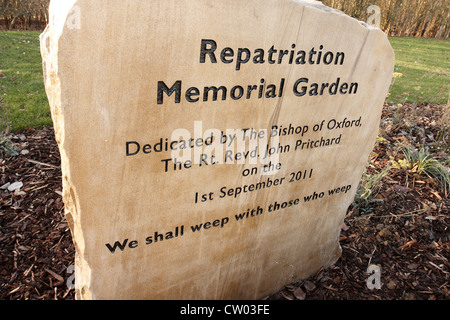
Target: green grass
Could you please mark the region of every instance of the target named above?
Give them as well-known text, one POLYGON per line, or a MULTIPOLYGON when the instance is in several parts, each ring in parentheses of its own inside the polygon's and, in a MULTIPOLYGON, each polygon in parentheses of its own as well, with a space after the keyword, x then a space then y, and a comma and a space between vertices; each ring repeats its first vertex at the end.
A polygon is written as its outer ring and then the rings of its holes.
POLYGON ((420 174, 424 174, 429 177, 437 180, 442 188, 446 197, 448 192, 450 184, 450 176, 445 164, 443 164, 438 160, 436 158, 432 157, 430 151, 426 148, 422 148, 417 150, 407 144, 401 148, 405 159, 396 161, 391 157, 390 163, 393 168, 400 169, 404 168, 406 170, 420 174))
POLYGON ((427 102, 432 103, 445 104, 449 101, 450 79, 450 40, 414 38, 400 38, 394 37, 389 39, 396 55, 395 72, 398 77, 394 79, 390 94, 386 100, 390 103, 422 103, 427 102))
MULTIPOLYGON (((5 103, 9 106, 8 115, 12 131, 16 131, 31 127, 41 127, 45 125, 52 125, 48 101, 45 93, 43 80, 41 59, 39 45, 39 36, 40 32, 0 32, 0 69, 6 77, 0 78, 1 94, 5 103)), ((3 130, 2 124, 0 122, 0 130, 3 130)))
MULTIPOLYGON (((17 131, 29 128, 39 128, 45 125, 52 125, 48 103, 44 88, 41 59, 39 48, 39 32, 0 32, 0 70, 5 74, 6 78, 0 78, 1 94, 5 102, 9 107, 8 116, 11 123, 11 130, 17 131)), ((450 40, 444 40, 409 38, 389 38, 396 54, 396 76, 402 75, 394 79, 391 91, 387 99, 388 103, 425 102, 444 104, 448 102, 449 96, 450 62, 450 40)), ((0 131, 4 129, 0 120, 0 131)))

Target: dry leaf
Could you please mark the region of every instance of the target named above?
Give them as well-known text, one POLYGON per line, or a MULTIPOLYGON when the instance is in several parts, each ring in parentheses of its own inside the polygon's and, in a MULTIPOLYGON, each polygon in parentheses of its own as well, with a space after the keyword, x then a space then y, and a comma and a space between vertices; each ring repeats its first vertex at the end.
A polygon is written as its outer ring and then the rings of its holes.
POLYGON ((294 297, 295 295, 296 299, 301 300, 305 300, 306 298, 306 294, 299 286, 294 292, 294 297))

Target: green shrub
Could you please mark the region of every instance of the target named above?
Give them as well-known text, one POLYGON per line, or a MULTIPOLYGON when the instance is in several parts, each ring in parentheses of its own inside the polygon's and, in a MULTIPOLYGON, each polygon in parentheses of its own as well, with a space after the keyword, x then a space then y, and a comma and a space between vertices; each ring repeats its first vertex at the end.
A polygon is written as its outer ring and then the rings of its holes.
POLYGON ((447 196, 450 184, 449 169, 435 158, 431 156, 428 148, 421 148, 418 150, 410 146, 403 146, 401 149, 405 158, 397 161, 392 157, 390 162, 393 168, 400 169, 405 169, 410 172, 417 173, 421 175, 425 175, 433 179, 436 179, 443 190, 445 196, 447 196))

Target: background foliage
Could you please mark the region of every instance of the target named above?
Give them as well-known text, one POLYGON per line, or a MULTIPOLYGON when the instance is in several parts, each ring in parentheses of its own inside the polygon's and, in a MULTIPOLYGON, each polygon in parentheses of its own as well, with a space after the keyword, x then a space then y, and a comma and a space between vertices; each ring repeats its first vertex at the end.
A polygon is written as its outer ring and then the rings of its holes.
MULTIPOLYGON (((381 29, 385 31, 389 36, 442 38, 448 39, 450 35, 450 1, 446 0, 323 0, 322 2, 326 5, 342 11, 351 16, 363 21, 367 21, 367 18, 372 14, 367 12, 367 8, 371 5, 376 5, 380 7, 381 11, 381 29)), ((0 0, 0 28, 8 30, 17 29, 24 30, 43 29, 47 23, 48 19, 48 7, 50 0, 0 0)))
POLYGON ((0 26, 4 29, 8 30, 17 29, 25 30, 36 29, 40 29, 44 28, 48 21, 48 7, 50 0, 0 0, 0 26))
POLYGON ((448 39, 450 34, 450 1, 446 0, 323 0, 322 2, 326 5, 342 11, 351 16, 363 21, 367 21, 367 18, 372 14, 367 12, 367 8, 371 5, 376 5, 380 7, 381 11, 381 29, 386 32, 389 36, 412 37, 420 37, 441 38, 448 39))

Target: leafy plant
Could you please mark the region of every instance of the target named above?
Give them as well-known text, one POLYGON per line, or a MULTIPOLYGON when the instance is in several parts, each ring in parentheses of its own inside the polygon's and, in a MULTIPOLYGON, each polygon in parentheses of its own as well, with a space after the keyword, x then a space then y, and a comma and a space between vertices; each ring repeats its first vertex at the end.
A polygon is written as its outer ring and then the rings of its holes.
POLYGON ((438 181, 443 190, 445 195, 447 196, 450 183, 449 169, 438 160, 432 156, 427 148, 421 148, 418 150, 410 146, 403 146, 401 149, 405 159, 395 160, 392 156, 390 162, 393 168, 400 169, 404 169, 414 173, 423 174, 438 181))
MULTIPOLYGON (((18 156, 19 154, 16 149, 16 148, 15 144, 7 137, 5 136, 0 138, 0 150, 1 151, 7 156, 18 156)), ((1 152, 0 153, 1 156, 1 152)))
POLYGON ((371 204, 378 202, 382 202, 384 200, 376 198, 380 190, 382 183, 383 178, 389 174, 391 167, 387 167, 382 170, 374 174, 369 174, 365 171, 360 182, 353 204, 353 206, 358 207, 362 211, 367 212, 371 212, 371 204))
POLYGON ((375 147, 377 147, 381 144, 385 144, 387 141, 387 139, 386 139, 380 135, 378 135, 376 139, 375 147))

